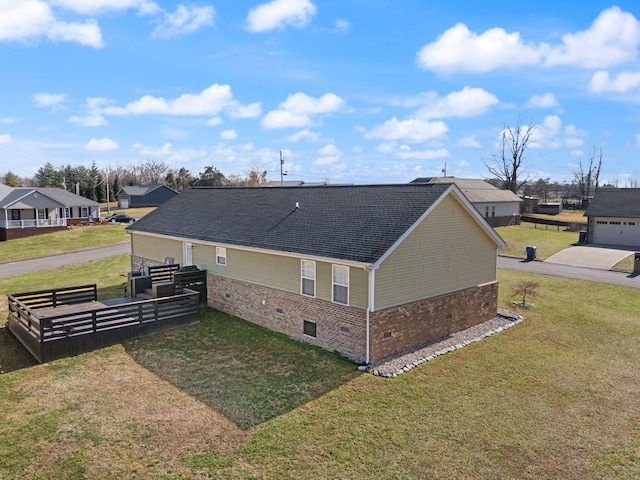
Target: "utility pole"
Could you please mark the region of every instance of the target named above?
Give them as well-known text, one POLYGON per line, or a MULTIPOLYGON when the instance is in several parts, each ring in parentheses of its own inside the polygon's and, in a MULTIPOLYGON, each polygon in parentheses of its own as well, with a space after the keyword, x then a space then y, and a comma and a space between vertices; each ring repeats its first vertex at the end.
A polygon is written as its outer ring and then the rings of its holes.
POLYGON ((283 171, 284 161, 283 153, 280 149, 279 153, 280 155, 280 168, 281 186, 283 186, 284 185, 283 180, 284 175, 283 171))
POLYGON ((444 168, 442 170, 443 176, 446 177, 447 177, 446 166, 446 161, 444 164, 444 168))
POLYGON ((107 208, 107 212, 110 213, 110 197, 109 192, 110 188, 109 181, 109 170, 107 167, 106 172, 106 190, 107 208))

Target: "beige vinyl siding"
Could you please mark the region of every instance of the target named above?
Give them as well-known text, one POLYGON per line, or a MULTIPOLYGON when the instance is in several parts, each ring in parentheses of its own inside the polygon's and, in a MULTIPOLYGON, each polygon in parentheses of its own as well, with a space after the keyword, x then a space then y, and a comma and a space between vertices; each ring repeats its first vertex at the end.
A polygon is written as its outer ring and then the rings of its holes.
POLYGON ((378 310, 471 287, 496 280, 496 244, 452 195, 448 195, 397 248, 381 264, 375 275, 375 309, 378 310))
POLYGON ((131 233, 132 247, 132 255, 159 262, 164 262, 165 257, 173 257, 176 263, 182 263, 183 252, 182 242, 173 240, 131 233))
MULTIPOLYGON (((215 275, 294 293, 301 294, 301 265, 300 258, 241 250, 226 246, 227 262, 226 266, 216 265, 216 246, 185 239, 194 244, 192 263, 197 266, 215 275)), ((176 263, 182 263, 182 240, 139 235, 132 235, 132 253, 136 256, 161 262, 168 256, 174 256, 176 263)), ((350 267, 350 306, 363 309, 367 308, 367 272, 363 269, 350 267)), ((331 302, 332 276, 332 263, 316 261, 316 298, 331 302)))

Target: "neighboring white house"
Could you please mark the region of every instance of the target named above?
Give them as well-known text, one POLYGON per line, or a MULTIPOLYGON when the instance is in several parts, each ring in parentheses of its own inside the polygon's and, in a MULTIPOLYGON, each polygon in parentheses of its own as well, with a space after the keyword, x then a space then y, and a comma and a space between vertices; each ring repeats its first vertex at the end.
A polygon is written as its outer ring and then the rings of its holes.
POLYGON ((411 183, 454 183, 464 194, 479 212, 492 227, 514 225, 520 224, 520 210, 522 199, 512 192, 508 190, 501 190, 481 179, 467 179, 451 177, 428 177, 414 179, 411 183))
POLYGON ((0 183, 0 241, 3 241, 45 233, 65 228, 69 225, 100 219, 100 207, 99 203, 58 188, 12 188, 0 183))
POLYGON ((587 236, 587 243, 611 245, 640 248, 640 189, 635 188, 627 189, 601 188, 595 194, 584 214, 588 217, 587 236))

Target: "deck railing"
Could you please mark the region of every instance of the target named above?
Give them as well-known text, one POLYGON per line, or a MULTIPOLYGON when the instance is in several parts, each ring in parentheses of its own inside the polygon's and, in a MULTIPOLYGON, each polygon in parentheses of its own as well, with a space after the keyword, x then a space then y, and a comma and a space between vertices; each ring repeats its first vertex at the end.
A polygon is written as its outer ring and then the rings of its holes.
POLYGON ((188 289, 183 294, 144 300, 128 301, 107 305, 90 301, 87 303, 69 302, 69 296, 78 295, 78 291, 85 287, 74 287, 69 289, 58 289, 54 296, 54 291, 46 291, 9 295, 9 327, 31 353, 41 362, 76 354, 129 340, 191 322, 197 319, 199 304, 199 293, 188 289), (55 308, 51 308, 55 297, 59 298, 68 296, 64 305, 78 304, 76 308, 60 308, 58 314, 55 308))

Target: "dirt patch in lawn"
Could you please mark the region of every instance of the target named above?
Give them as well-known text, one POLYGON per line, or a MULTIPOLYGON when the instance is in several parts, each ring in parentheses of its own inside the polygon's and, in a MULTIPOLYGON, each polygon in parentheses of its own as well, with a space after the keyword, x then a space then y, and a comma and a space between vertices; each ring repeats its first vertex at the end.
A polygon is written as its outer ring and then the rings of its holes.
POLYGON ((61 457, 78 450, 85 452, 91 459, 86 466, 87 473, 120 470, 124 473, 140 470, 149 471, 149 466, 155 463, 170 467, 176 473, 185 468, 181 461, 182 457, 204 450, 217 454, 231 454, 253 437, 253 430, 242 430, 222 415, 141 366, 125 353, 121 346, 103 350, 78 357, 35 367, 20 383, 19 392, 23 398, 18 414, 28 411, 41 415, 59 415, 56 434, 49 445, 42 445, 44 454, 30 466, 31 473, 40 474, 49 470, 61 457), (71 369, 65 366, 65 362, 73 362, 71 369))

